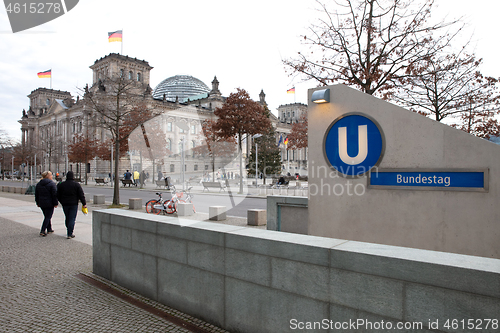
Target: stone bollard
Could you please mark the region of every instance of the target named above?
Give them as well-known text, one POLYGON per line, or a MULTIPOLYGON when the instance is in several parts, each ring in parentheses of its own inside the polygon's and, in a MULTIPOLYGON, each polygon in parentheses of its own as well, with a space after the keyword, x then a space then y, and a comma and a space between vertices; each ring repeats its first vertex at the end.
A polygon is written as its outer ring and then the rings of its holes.
POLYGON ((193 210, 193 204, 188 202, 178 202, 177 205, 177 215, 180 216, 189 216, 193 215, 194 211, 193 210))
POLYGON ((132 210, 138 209, 142 209, 142 198, 129 198, 129 209, 134 209, 132 210))
POLYGON ((98 195, 93 195, 93 204, 105 204, 105 195, 100 194, 98 195))
POLYGON ((210 206, 209 209, 209 220, 219 221, 226 220, 226 206, 210 206))
POLYGON ((257 226, 266 225, 267 223, 267 214, 266 210, 262 209, 251 209, 247 210, 247 223, 248 225, 257 226))

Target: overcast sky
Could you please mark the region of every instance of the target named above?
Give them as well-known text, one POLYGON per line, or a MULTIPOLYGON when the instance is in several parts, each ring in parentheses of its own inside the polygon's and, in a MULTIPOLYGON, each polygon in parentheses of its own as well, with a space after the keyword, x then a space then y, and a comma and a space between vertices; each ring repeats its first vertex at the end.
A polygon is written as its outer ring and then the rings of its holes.
MULTIPOLYGON (((52 68, 52 88, 71 92, 75 98, 81 88, 87 83, 91 84, 92 72, 89 68, 95 60, 112 52, 120 53, 121 43, 108 43, 107 32, 123 29, 123 54, 147 61, 152 67, 150 84, 153 89, 165 78, 180 74, 191 75, 201 80, 210 87, 215 74, 220 82, 219 88, 225 97, 238 87, 247 90, 256 101, 262 88, 266 94, 266 99, 273 113, 281 105, 296 102, 307 103, 307 89, 317 86, 314 81, 301 82, 287 75, 281 62, 281 58, 287 58, 306 48, 300 44, 300 35, 306 33, 308 27, 318 15, 316 2, 312 0, 264 0, 242 1, 235 0, 135 1, 126 0, 116 1, 80 0, 77 6, 66 14, 43 25, 13 35, 4 6, 0 11, 0 129, 6 130, 11 137, 19 141, 21 133, 19 121, 23 109, 29 109, 28 94, 39 87, 50 87, 50 80, 37 78, 37 73, 52 68), (286 89, 296 86, 296 96, 287 94, 286 89)), ((500 0, 435 0, 437 7, 432 16, 437 17, 447 15, 451 18, 463 16, 469 25, 464 35, 473 33, 477 56, 484 58, 483 74, 500 77, 500 70, 497 59, 499 39, 495 25, 500 7, 500 0)))

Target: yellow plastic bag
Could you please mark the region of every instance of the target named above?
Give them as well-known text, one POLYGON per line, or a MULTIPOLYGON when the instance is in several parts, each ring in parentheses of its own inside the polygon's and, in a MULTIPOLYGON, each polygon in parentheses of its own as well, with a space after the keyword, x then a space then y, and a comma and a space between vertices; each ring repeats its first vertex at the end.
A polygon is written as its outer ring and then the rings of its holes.
POLYGON ((88 214, 88 210, 87 207, 83 207, 82 205, 82 211, 84 215, 87 215, 88 214))

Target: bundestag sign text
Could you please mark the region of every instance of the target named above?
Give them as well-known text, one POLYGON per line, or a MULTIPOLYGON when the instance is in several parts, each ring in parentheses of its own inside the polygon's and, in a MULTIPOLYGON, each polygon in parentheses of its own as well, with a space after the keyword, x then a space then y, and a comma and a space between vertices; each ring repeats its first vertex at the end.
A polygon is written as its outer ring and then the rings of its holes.
POLYGON ((369 188, 392 189, 414 189, 430 190, 434 189, 439 190, 465 190, 463 191, 487 190, 488 178, 488 169, 480 170, 427 170, 417 169, 413 170, 403 169, 394 170, 384 169, 371 173, 368 182, 369 188))

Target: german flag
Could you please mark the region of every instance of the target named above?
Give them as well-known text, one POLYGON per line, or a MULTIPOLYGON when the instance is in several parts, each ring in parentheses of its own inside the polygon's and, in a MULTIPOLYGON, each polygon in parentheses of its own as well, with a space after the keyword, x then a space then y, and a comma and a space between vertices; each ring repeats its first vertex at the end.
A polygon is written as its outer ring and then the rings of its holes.
POLYGON ((41 72, 37 73, 38 77, 41 78, 51 78, 51 69, 43 72, 41 72))
POLYGON ((295 94, 295 87, 293 87, 287 90, 287 94, 295 94))
POLYGON ((112 32, 108 32, 108 41, 111 42, 122 42, 122 30, 117 30, 119 31, 112 32))
POLYGON ((288 140, 289 142, 288 137, 286 137, 285 141, 284 139, 284 144, 287 145, 288 145, 288 140))

